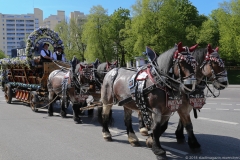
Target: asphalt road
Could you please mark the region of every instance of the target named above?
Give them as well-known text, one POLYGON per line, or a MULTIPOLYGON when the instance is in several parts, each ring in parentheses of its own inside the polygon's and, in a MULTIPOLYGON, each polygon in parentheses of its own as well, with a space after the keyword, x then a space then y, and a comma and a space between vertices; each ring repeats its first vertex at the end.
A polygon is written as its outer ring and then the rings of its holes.
MULTIPOLYGON (((0 90, 0 160, 64 160, 68 159, 75 160, 156 160, 155 156, 150 149, 146 147, 145 142, 146 137, 139 135, 136 113, 133 113, 133 120, 134 128, 142 146, 140 147, 133 147, 128 143, 123 118, 123 111, 122 107, 115 106, 113 107, 115 123, 111 130, 114 142, 106 142, 102 137, 101 128, 95 117, 82 116, 84 124, 74 124, 71 113, 71 107, 68 111, 68 118, 63 119, 58 115, 59 108, 56 104, 54 116, 48 118, 46 110, 42 110, 37 113, 32 112, 29 107, 16 101, 11 104, 7 104, 4 99, 4 94, 0 90)), ((198 115, 198 119, 194 119, 191 113, 193 123, 194 131, 198 140, 202 147, 200 152, 194 152, 189 149, 187 142, 183 144, 177 144, 174 133, 176 129, 178 121, 178 116, 176 112, 170 119, 168 128, 162 137, 160 138, 162 146, 167 150, 168 159, 240 159, 240 86, 235 87, 229 86, 229 88, 223 90, 218 98, 208 98, 206 104, 198 115)), ((187 141, 187 134, 185 136, 187 141)))

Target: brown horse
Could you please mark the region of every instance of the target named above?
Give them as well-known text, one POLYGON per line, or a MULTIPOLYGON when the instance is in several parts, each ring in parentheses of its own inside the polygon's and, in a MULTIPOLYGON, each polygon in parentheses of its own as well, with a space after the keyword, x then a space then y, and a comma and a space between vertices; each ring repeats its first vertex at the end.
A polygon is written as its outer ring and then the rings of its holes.
MULTIPOLYGON (((210 89, 207 85, 207 82, 207 81, 213 84, 214 88, 218 90, 222 90, 226 88, 228 84, 227 72, 226 72, 224 64, 218 53, 218 46, 216 49, 212 49, 210 44, 209 46, 208 44, 207 48, 203 48, 195 50, 192 54, 199 64, 196 71, 197 84, 196 91, 188 96, 186 94, 183 98, 183 103, 181 107, 179 108, 178 113, 180 117, 179 123, 176 132, 175 132, 177 140, 180 142, 184 141, 183 126, 186 130, 188 135, 188 144, 191 149, 200 148, 201 146, 198 142, 193 132, 193 126, 190 117, 190 113, 193 108, 194 112, 195 118, 197 118, 197 114, 196 110, 201 109, 204 104, 205 104, 204 89, 206 86, 210 89), (197 98, 200 97, 202 98, 197 98)), ((212 91, 209 91, 214 95, 212 96, 216 97, 212 91)))
MULTIPOLYGON (((191 149, 198 149, 201 147, 196 138, 193 132, 193 126, 191 120, 190 113, 193 108, 195 118, 197 118, 197 114, 196 110, 201 109, 205 102, 204 90, 207 85, 206 78, 208 82, 212 82, 213 86, 218 90, 221 90, 227 87, 228 84, 227 73, 224 67, 224 64, 218 53, 218 46, 216 49, 212 49, 210 44, 207 48, 203 48, 197 49, 192 53, 193 56, 199 64, 196 69, 197 86, 194 92, 190 94, 184 94, 182 98, 182 103, 181 107, 177 111, 180 117, 180 118, 176 132, 175 132, 178 142, 183 142, 185 138, 183 132, 184 126, 188 135, 188 144, 191 149)), ((146 135, 146 129, 142 120, 141 116, 139 116, 140 132, 142 135, 146 135)), ((214 97, 216 97, 212 91, 210 91, 214 97)))
POLYGON ((113 105, 120 101, 124 108, 124 117, 125 125, 127 129, 128 139, 131 145, 138 146, 139 142, 132 128, 132 110, 139 111, 144 115, 143 118, 144 122, 148 128, 152 130, 151 134, 153 139, 152 150, 153 152, 158 158, 167 156, 165 150, 161 147, 159 138, 166 129, 172 110, 175 110, 181 102, 174 99, 178 98, 178 92, 185 93, 191 92, 195 85, 194 70, 196 64, 194 59, 191 56, 189 52, 195 49, 195 46, 190 49, 182 47, 181 42, 177 46, 161 54, 156 61, 157 65, 151 64, 142 67, 137 71, 138 72, 122 68, 115 68, 108 72, 104 78, 101 90, 101 100, 103 104, 103 108, 99 108, 99 119, 102 126, 102 130, 103 138, 108 141, 112 141, 112 137, 108 128, 109 118, 110 120, 109 114, 113 105), (169 99, 171 94, 174 98, 171 105, 167 103, 167 99, 169 99), (170 69, 172 72, 172 77, 168 76, 170 69), (185 82, 187 82, 187 88, 185 82))
MULTIPOLYGON (((57 95, 59 100, 60 98, 61 100, 61 109, 60 113, 61 117, 65 118, 66 117, 66 113, 65 108, 67 108, 69 104, 67 104, 69 100, 72 102, 73 106, 72 105, 73 111, 73 118, 75 123, 82 123, 82 121, 79 115, 80 115, 80 109, 81 105, 86 101, 87 95, 84 94, 85 90, 83 84, 87 84, 89 81, 89 77, 91 77, 92 72, 91 68, 80 69, 76 67, 79 61, 75 58, 72 62, 72 65, 70 70, 56 70, 50 73, 48 80, 48 84, 47 85, 49 93, 49 99, 50 103, 57 95)), ((51 102, 48 108, 48 115, 51 116, 53 115, 53 107, 51 102)))

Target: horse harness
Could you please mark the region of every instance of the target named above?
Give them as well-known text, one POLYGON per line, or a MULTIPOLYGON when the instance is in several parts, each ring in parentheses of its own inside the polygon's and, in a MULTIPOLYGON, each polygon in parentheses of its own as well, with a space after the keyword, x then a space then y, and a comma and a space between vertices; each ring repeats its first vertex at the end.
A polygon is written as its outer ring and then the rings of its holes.
MULTIPOLYGON (((168 75, 165 74, 158 71, 156 66, 156 62, 152 61, 151 62, 151 63, 146 65, 139 68, 136 74, 133 75, 129 82, 128 86, 130 90, 131 95, 132 96, 122 100, 118 103, 120 106, 135 100, 137 107, 141 112, 143 116, 143 120, 146 126, 146 127, 150 129, 152 122, 152 121, 149 115, 150 112, 155 113, 146 105, 148 105, 146 102, 147 100, 145 95, 156 89, 160 89, 165 92, 166 96, 166 107, 167 107, 172 111, 170 112, 175 112, 179 108, 182 103, 182 96, 181 92, 179 92, 176 85, 181 83, 181 81, 187 81, 192 75, 191 76, 182 78, 180 74, 180 70, 179 61, 184 60, 194 68, 195 68, 197 64, 194 58, 188 54, 184 54, 176 53, 175 54, 173 62, 178 64, 177 65, 179 74, 179 78, 176 80, 168 75), (152 83, 153 84, 147 87, 146 86, 146 82, 148 78, 149 78, 152 83)), ((114 81, 116 77, 117 73, 117 69, 114 70, 116 74, 112 76, 112 81, 114 81)), ((173 71, 173 66, 170 70, 170 73, 172 69, 173 71)))

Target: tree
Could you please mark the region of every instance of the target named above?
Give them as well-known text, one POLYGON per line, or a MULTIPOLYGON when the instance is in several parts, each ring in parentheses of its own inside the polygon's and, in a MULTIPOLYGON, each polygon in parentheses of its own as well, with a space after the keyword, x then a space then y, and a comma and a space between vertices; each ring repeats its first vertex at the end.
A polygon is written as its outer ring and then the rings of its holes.
POLYGON ((218 10, 215 10, 214 12, 213 10, 209 17, 207 21, 203 22, 202 26, 200 28, 197 40, 197 43, 202 47, 206 47, 209 43, 213 46, 219 46, 219 40, 220 36, 218 22, 217 18, 218 16, 218 10))
POLYGON ((72 50, 71 34, 69 33, 71 33, 69 25, 66 21, 62 21, 62 22, 56 25, 55 29, 56 33, 57 31, 60 37, 63 41, 64 45, 64 53, 66 54, 66 58, 68 59, 72 59, 72 58, 74 54, 78 58, 80 58, 80 55, 76 55, 77 54, 77 53, 72 50))
POLYGON ((217 13, 217 18, 219 29, 219 34, 220 38, 219 41, 221 54, 225 59, 236 63, 236 62, 240 62, 239 57, 240 59, 240 48, 238 47, 240 44, 240 27, 239 29, 240 21, 240 0, 230 0, 232 1, 221 3, 220 8, 217 13))
POLYGON ((93 61, 97 58, 101 61, 110 61, 114 58, 113 54, 113 50, 111 41, 108 36, 108 32, 107 23, 109 23, 109 16, 107 15, 107 11, 101 6, 99 5, 97 6, 93 6, 90 11, 90 13, 87 18, 87 22, 84 24, 83 29, 83 42, 87 45, 85 54, 85 58, 89 61, 93 61))
POLYGON ((1 50, 0 51, 0 59, 5 58, 6 58, 6 57, 5 53, 1 50))
POLYGON ((117 11, 116 9, 112 15, 110 15, 110 20, 108 24, 108 37, 111 39, 113 47, 115 47, 117 56, 117 60, 118 58, 118 53, 120 53, 121 57, 121 66, 126 66, 125 58, 126 50, 125 50, 123 42, 125 38, 123 37, 125 36, 121 36, 120 32, 125 29, 125 25, 126 21, 130 20, 130 10, 121 8, 120 7, 117 11))
POLYGON ((70 28, 71 34, 71 38, 72 50, 76 52, 80 57, 80 61, 82 61, 82 63, 85 59, 84 55, 86 48, 86 44, 83 43, 82 32, 83 34, 83 26, 86 21, 86 17, 79 17, 76 19, 71 19, 70 22, 69 26, 70 28))

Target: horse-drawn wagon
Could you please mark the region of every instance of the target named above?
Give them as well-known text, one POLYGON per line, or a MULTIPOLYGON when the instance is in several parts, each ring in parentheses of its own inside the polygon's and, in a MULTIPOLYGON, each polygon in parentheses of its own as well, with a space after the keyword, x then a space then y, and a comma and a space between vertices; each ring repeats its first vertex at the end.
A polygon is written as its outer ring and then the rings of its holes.
POLYGON ((53 31, 48 28, 39 28, 30 34, 27 40, 27 46, 25 51, 21 51, 18 57, 12 58, 5 58, 0 60, 2 74, 1 79, 2 77, 2 89, 5 94, 5 99, 7 103, 11 103, 13 98, 23 102, 28 103, 33 111, 37 111, 37 108, 44 104, 48 103, 48 96, 47 81, 49 74, 53 71, 57 69, 66 68, 70 68, 70 64, 59 61, 50 62, 46 62, 40 63, 40 56, 39 52, 43 43, 46 42, 50 43, 54 48, 59 46, 63 47, 63 44, 57 33, 53 31))

